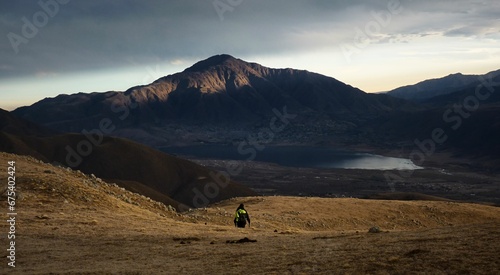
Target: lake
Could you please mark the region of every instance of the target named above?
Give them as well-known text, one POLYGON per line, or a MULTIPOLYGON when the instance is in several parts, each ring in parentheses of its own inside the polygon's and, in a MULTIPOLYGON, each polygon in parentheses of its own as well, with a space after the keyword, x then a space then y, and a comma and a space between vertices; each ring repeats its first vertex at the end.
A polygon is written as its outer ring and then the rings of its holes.
POLYGON ((300 146, 267 146, 260 151, 251 146, 243 147, 240 154, 237 146, 221 145, 194 145, 196 146, 172 147, 163 147, 161 150, 170 154, 186 157, 192 157, 204 159, 245 160, 253 160, 263 162, 268 162, 290 167, 325 168, 357 169, 378 170, 413 170, 423 168, 413 164, 411 160, 402 158, 389 157, 378 155, 342 150, 326 147, 300 146))

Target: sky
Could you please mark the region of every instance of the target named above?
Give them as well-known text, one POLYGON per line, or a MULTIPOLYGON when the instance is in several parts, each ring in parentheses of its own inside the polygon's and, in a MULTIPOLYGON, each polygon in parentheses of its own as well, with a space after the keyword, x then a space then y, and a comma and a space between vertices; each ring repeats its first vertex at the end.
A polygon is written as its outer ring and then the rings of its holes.
POLYGON ((222 53, 273 68, 288 68, 303 69, 329 76, 368 92, 386 91, 427 79, 442 77, 452 73, 481 74, 500 69, 500 0, 443 1, 437 0, 308 0, 122 0, 0 0, 0 108, 11 110, 19 106, 30 105, 46 97, 83 92, 123 91, 133 86, 150 83, 163 76, 181 71, 200 60, 222 53))

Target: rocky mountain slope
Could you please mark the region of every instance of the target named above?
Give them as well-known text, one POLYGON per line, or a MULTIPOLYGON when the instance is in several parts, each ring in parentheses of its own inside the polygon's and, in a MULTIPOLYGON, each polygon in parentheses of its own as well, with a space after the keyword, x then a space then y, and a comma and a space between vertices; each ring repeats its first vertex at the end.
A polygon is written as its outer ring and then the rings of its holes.
POLYGON ((290 69, 271 69, 255 63, 249 63, 228 55, 217 55, 197 63, 182 72, 161 78, 149 85, 133 87, 124 92, 116 92, 64 95, 45 99, 30 106, 20 108, 14 111, 16 115, 54 129, 73 132, 98 128, 101 120, 111 120, 115 128, 111 134, 133 139, 149 144, 171 145, 176 142, 185 142, 210 141, 210 130, 217 129, 219 142, 228 142, 245 136, 256 128, 268 125, 270 121, 278 112, 282 115, 288 113, 294 115, 294 123, 299 127, 297 132, 307 132, 310 127, 316 124, 325 131, 340 131, 347 127, 352 128, 380 114, 412 107, 404 101, 385 95, 368 94, 333 78, 306 71, 290 69), (220 132, 218 127, 225 130, 220 132))
MULTIPOLYGON (((207 208, 178 214, 170 207, 83 173, 43 163, 30 157, 0 153, 0 163, 15 161, 17 186, 16 207, 18 214, 16 224, 16 268, 11 270, 20 274, 47 273, 126 273, 187 274, 202 273, 217 274, 264 273, 270 274, 295 273, 331 274, 336 273, 356 274, 417 273, 447 274, 453 273, 493 274, 500 268, 500 247, 496 241, 500 236, 500 208, 475 204, 429 201, 377 201, 354 199, 279 197, 254 197, 230 199, 207 208), (236 229, 232 223, 233 212, 240 203, 244 203, 252 218, 251 228, 236 229), (382 233, 368 233, 368 228, 378 226, 382 233)), ((7 232, 10 225, 5 222, 0 225, 1 232, 7 232)), ((8 174, 4 164, 0 169, 2 175, 8 174)), ((1 257, 5 260, 8 253, 5 249, 1 257)))

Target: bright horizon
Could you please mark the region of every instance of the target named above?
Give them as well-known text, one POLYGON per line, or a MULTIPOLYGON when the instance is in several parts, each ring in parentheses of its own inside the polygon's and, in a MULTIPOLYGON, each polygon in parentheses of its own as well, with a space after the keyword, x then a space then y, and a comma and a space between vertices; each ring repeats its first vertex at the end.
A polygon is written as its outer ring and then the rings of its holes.
POLYGON ((236 1, 218 0, 205 2, 187 1, 170 3, 151 1, 144 2, 132 1, 123 6, 110 1, 71 2, 60 0, 44 0, 38 3, 1 2, 0 7, 1 23, 0 94, 0 108, 11 110, 21 106, 30 105, 46 97, 83 92, 123 91, 133 86, 148 84, 161 77, 181 71, 195 63, 216 54, 228 54, 249 62, 255 62, 267 67, 303 69, 332 77, 367 92, 380 92, 455 73, 481 74, 500 69, 500 19, 500 3, 492 0, 473 3, 469 1, 455 1, 452 6, 443 1, 378 0, 335 3, 320 1, 289 1, 286 6, 277 1, 236 1))

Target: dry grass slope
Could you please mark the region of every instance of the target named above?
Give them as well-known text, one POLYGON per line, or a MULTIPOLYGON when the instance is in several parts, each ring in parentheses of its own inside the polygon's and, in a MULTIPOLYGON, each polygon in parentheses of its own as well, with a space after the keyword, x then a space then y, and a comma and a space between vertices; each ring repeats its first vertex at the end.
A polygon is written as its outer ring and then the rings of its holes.
MULTIPOLYGON (((239 274, 243 272, 254 274, 446 274, 454 273, 475 274, 493 274, 500 270, 500 246, 498 242, 500 235, 500 208, 473 204, 433 201, 382 201, 370 200, 286 197, 251 197, 230 199, 207 208, 180 214, 159 203, 83 173, 49 165, 29 157, 0 153, 0 163, 16 160, 18 197, 17 204, 18 220, 16 232, 17 253, 15 274, 55 273, 85 273, 178 274, 239 274), (236 229, 232 223, 233 211, 239 203, 244 203, 252 218, 252 228, 236 229), (366 233, 371 226, 379 226, 383 232, 376 234, 366 233), (245 237, 256 242, 232 243, 245 237)), ((0 223, 2 243, 6 247, 7 223, 0 223)), ((0 175, 6 175, 6 165, 1 165, 0 175)), ((6 253, 4 248, 2 257, 6 266, 6 253)))

